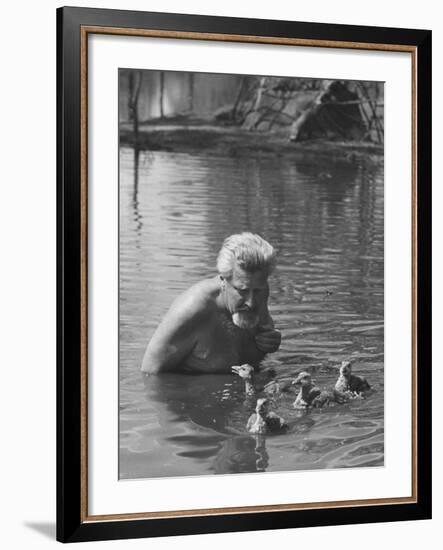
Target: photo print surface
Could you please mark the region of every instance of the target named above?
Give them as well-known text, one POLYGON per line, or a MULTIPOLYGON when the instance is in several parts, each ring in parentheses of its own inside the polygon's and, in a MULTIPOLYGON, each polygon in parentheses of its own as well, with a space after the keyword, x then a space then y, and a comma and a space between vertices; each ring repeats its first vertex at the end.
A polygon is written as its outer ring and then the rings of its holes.
POLYGON ((119 479, 259 473, 302 470, 379 467, 384 465, 384 93, 383 82, 354 81, 121 69, 119 75, 119 479))

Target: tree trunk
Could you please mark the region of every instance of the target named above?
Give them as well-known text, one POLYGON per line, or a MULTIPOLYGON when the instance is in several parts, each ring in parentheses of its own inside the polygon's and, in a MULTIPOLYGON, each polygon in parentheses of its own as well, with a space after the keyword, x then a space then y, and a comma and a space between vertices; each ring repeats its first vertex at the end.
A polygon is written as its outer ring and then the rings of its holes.
POLYGON ((164 116, 164 87, 165 75, 163 71, 161 71, 160 74, 160 86, 159 99, 159 103, 160 117, 163 118, 164 116))
POLYGON ((188 111, 192 113, 194 109, 194 73, 190 72, 192 73, 189 73, 189 79, 188 98, 188 111))
POLYGON ((132 71, 129 73, 128 90, 128 103, 129 119, 133 124, 134 147, 138 147, 139 127, 139 110, 138 108, 140 92, 143 78, 143 74, 142 71, 132 71))
POLYGON ((247 120, 246 119, 245 125, 246 129, 251 130, 256 128, 261 119, 260 109, 264 92, 266 87, 266 77, 261 77, 260 79, 255 101, 247 120))

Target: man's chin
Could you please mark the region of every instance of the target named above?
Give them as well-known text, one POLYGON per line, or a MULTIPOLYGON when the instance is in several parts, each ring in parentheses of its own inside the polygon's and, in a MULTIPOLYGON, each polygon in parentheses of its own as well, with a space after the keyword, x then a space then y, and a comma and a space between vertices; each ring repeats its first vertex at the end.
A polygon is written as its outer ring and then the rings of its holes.
POLYGON ((258 324, 259 320, 258 316, 254 313, 241 311, 239 312, 235 312, 232 316, 232 320, 235 325, 240 328, 245 329, 251 329, 255 328, 258 324))

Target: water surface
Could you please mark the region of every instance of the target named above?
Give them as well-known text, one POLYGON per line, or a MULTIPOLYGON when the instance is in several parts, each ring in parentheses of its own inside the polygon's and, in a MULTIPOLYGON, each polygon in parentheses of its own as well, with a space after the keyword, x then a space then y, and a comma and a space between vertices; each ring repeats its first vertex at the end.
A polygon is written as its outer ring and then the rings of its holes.
MULTIPOLYGON (((380 466, 384 464, 383 385, 383 167, 332 162, 304 163, 283 158, 226 158, 204 154, 193 155, 163 152, 140 152, 137 178, 134 173, 133 149, 121 148, 120 165, 120 479, 330 468, 380 466), (278 249, 278 267, 270 279, 271 292, 269 309, 282 336, 281 349, 264 360, 264 367, 273 367, 279 376, 309 369, 319 386, 332 386, 337 376, 335 367, 344 359, 355 358, 355 370, 367 377, 376 392, 367 399, 302 414, 291 408, 295 395, 285 395, 274 403, 275 409, 291 424, 288 434, 256 437, 245 432, 245 423, 255 403, 244 396, 241 380, 232 375, 202 375, 168 374, 155 377, 142 377, 140 366, 146 344, 174 298, 198 280, 213 276, 217 253, 225 236, 246 230, 259 233, 278 249)), ((258 383, 268 380, 266 372, 260 373, 258 383)))

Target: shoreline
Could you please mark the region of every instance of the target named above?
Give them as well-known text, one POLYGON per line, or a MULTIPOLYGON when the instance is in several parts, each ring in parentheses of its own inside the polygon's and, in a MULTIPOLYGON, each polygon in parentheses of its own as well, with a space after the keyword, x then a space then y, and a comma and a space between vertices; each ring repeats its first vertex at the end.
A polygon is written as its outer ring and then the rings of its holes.
MULTIPOLYGON (((296 160, 302 160, 310 157, 338 162, 356 162, 383 163, 384 157, 384 146, 368 142, 341 141, 322 139, 316 139, 292 142, 288 138, 288 130, 269 133, 253 132, 236 127, 202 123, 183 125, 166 120, 162 123, 140 123, 138 138, 138 149, 143 150, 188 153, 203 152, 219 156, 240 157, 290 157, 296 160)), ((131 124, 125 123, 120 123, 119 132, 120 145, 134 147, 134 135, 131 124)))

